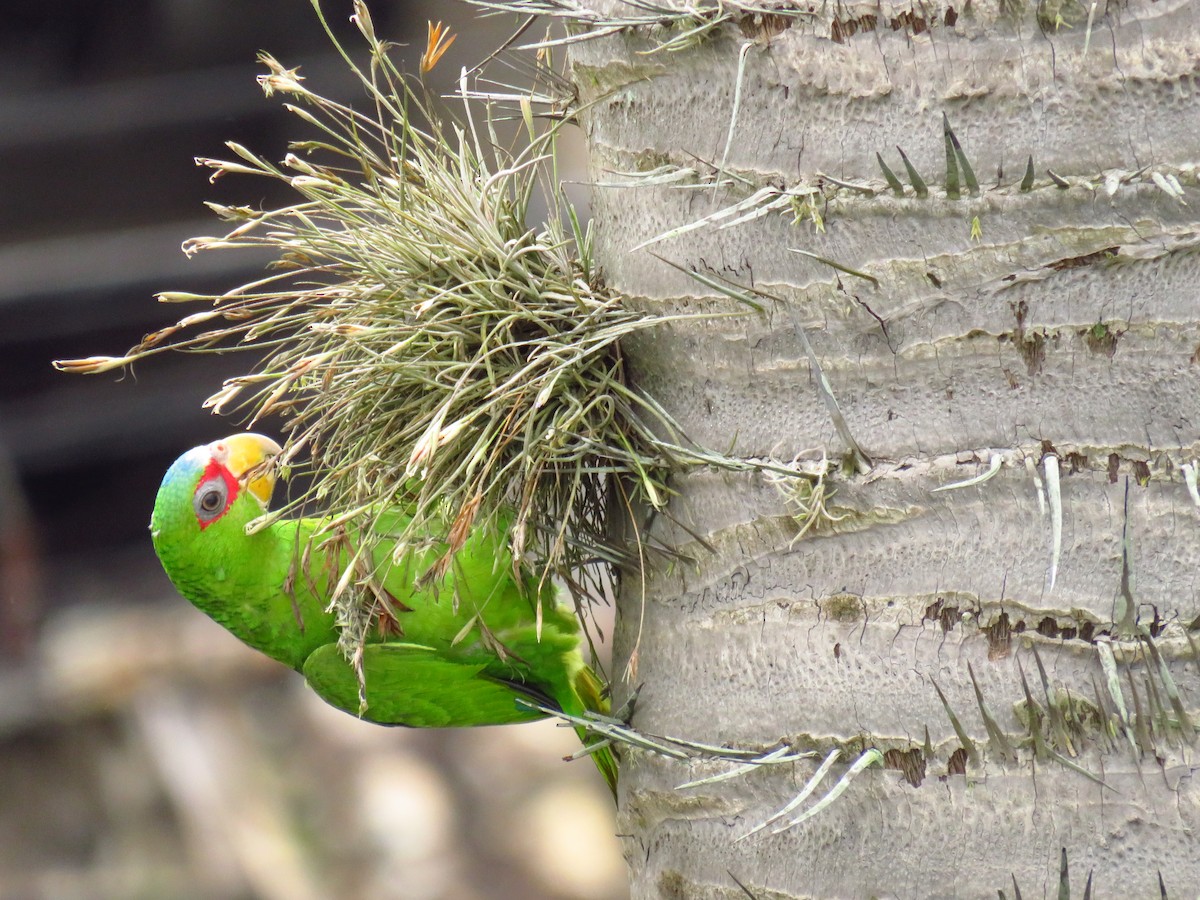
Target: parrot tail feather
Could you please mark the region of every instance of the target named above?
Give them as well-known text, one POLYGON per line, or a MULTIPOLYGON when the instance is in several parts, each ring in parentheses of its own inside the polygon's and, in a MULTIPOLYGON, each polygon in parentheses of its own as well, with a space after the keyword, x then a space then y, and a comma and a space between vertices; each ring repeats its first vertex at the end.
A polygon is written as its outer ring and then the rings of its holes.
POLYGON ((587 711, 599 713, 606 715, 610 712, 610 701, 604 694, 604 685, 596 674, 586 665, 581 665, 575 676, 575 690, 587 711))
MULTIPOLYGON (((617 797, 618 763, 610 745, 593 751, 590 755, 594 761, 601 775, 608 785, 615 801, 617 797)), ((586 746, 596 742, 597 738, 593 736, 584 738, 586 746)))
MULTIPOLYGON (((604 687, 597 675, 587 665, 582 665, 576 674, 574 681, 575 692, 581 701, 585 710, 606 715, 610 712, 610 702, 604 694, 604 687)), ((617 795, 618 763, 611 746, 604 746, 597 749, 589 754, 612 792, 615 800, 617 795)), ((589 734, 583 727, 576 730, 585 747, 590 747, 606 739, 594 734, 589 734)))

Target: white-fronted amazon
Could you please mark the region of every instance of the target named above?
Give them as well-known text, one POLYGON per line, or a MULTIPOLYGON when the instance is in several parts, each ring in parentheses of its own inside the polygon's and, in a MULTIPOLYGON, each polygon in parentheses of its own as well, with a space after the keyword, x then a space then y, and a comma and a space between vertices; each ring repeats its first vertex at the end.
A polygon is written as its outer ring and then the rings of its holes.
MULTIPOLYGON (((444 545, 403 553, 397 562, 388 534, 398 533, 408 521, 400 512, 379 517, 375 525, 375 579, 387 599, 383 627, 372 631, 362 653, 366 705, 361 717, 380 724, 425 727, 488 725, 527 722, 544 716, 516 702, 522 697, 577 716, 587 711, 608 712, 597 676, 585 665, 580 650, 580 630, 575 615, 555 604, 552 587, 541 591, 543 621, 540 636, 536 627, 537 585, 531 577, 517 576, 503 535, 476 527, 440 578, 428 572, 445 551, 444 545)), ((300 672, 321 697, 339 709, 359 715, 360 685, 356 672, 338 646, 339 631, 328 601, 355 543, 353 531, 332 550, 322 537, 312 538, 322 522, 311 518, 278 520, 248 535, 246 525, 266 512, 275 482, 268 464, 281 448, 269 438, 246 432, 187 451, 168 469, 158 493, 150 525, 154 547, 169 578, 185 597, 245 643, 300 672)), ((615 789, 616 763, 607 747, 592 754, 607 783, 615 789)))

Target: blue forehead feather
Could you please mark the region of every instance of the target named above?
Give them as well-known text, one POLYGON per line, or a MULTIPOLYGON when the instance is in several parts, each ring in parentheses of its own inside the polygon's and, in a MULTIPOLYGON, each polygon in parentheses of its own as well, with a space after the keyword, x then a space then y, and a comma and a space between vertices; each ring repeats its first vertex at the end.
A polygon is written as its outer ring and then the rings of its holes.
POLYGON ((210 456, 206 447, 200 446, 191 449, 179 457, 168 469, 163 478, 162 487, 182 482, 187 483, 196 481, 209 462, 210 456))

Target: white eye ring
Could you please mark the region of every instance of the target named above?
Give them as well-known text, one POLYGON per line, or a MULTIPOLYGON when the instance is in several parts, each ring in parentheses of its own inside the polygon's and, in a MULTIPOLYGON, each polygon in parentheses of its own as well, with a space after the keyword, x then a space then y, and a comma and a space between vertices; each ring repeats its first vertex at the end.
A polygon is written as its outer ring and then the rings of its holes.
POLYGON ((228 497, 228 488, 223 478, 215 477, 201 483, 194 494, 194 510, 197 517, 200 521, 207 524, 220 517, 226 509, 228 497))

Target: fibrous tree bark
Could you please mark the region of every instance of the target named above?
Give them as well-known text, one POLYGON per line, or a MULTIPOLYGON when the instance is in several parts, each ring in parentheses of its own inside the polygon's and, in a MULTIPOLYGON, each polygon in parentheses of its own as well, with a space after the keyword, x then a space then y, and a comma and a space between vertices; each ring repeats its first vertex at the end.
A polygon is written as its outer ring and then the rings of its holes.
MULTIPOLYGON (((699 444, 749 458, 830 457, 824 512, 798 541, 797 492, 757 475, 696 472, 677 480, 678 495, 652 528, 685 559, 650 556, 646 579, 623 581, 617 650, 642 688, 633 724, 649 732, 741 746, 843 751, 834 776, 869 747, 883 752, 884 765, 859 774, 831 807, 791 830, 736 840, 793 798, 820 761, 766 767, 743 777, 678 791, 676 784, 723 770, 715 761, 686 764, 630 749, 622 773, 621 821, 636 897, 722 897, 755 896, 938 897, 1055 894, 1065 850, 1077 894, 1088 877, 1108 896, 1186 895, 1200 879, 1195 724, 1200 721, 1199 508, 1193 459, 1200 453, 1198 205, 1200 6, 1180 0, 1045 3, 809 4, 776 17, 728 6, 656 28, 637 26, 573 45, 571 60, 590 154, 599 255, 610 283, 635 301, 663 312, 740 309, 713 284, 758 289, 763 312, 669 324, 625 346, 634 376, 699 444), (990 473, 991 478, 953 490, 933 489, 990 473), (845 418, 837 428, 822 380, 845 418), (692 27, 697 37, 661 47, 692 27), (851 437, 867 459, 854 463, 851 437)), ((644 10, 596 1, 591 7, 614 17, 644 10)))

